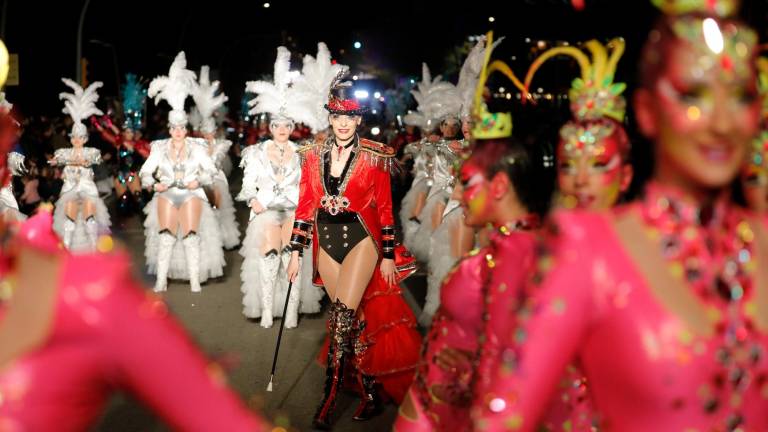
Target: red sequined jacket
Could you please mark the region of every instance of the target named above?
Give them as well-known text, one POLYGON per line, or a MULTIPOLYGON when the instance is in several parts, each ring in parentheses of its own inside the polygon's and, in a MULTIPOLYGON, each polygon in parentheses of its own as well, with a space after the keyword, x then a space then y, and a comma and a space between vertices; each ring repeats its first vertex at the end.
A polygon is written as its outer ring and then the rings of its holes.
POLYGON ((312 242, 314 251, 317 251, 317 241, 312 241, 312 235, 318 210, 322 208, 332 214, 339 212, 355 212, 367 232, 374 240, 380 258, 394 258, 395 227, 393 218, 390 179, 390 170, 395 167, 394 151, 386 145, 365 139, 359 139, 351 164, 339 187, 339 196, 328 195, 324 184, 325 168, 323 155, 331 150, 332 140, 321 144, 310 144, 298 150, 302 156, 302 167, 299 200, 291 243, 294 250, 301 250, 312 242))

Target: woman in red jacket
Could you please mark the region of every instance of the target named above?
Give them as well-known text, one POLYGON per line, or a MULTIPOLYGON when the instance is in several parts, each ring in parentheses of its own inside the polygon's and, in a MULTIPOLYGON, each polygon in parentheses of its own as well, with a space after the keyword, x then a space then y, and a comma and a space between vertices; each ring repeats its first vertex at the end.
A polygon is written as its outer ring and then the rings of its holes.
POLYGON ((397 403, 401 401, 412 380, 418 357, 421 337, 415 330, 416 323, 411 311, 402 298, 398 282, 403 272, 413 270, 395 266, 395 233, 390 185, 390 169, 395 166, 393 150, 386 145, 357 137, 356 130, 362 120, 363 109, 356 100, 346 97, 346 87, 333 85, 327 108, 333 133, 324 143, 309 145, 300 150, 303 156, 299 200, 291 243, 294 250, 288 268, 289 277, 292 281, 298 272, 300 252, 312 242, 316 283, 323 285, 333 303, 329 323, 330 339, 324 396, 313 421, 316 428, 329 428, 337 393, 342 383, 345 365, 355 366, 363 400, 354 415, 354 420, 368 420, 381 411, 380 388, 397 403))

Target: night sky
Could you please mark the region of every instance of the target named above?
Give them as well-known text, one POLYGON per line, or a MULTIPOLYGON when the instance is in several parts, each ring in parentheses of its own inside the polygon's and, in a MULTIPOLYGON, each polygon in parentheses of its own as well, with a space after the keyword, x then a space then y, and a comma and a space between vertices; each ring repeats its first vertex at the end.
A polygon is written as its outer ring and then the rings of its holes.
MULTIPOLYGON (((148 79, 167 72, 173 58, 180 49, 186 52, 189 68, 198 71, 201 65, 208 64, 230 98, 231 109, 237 110, 245 81, 271 73, 277 45, 285 44, 294 53, 292 69, 300 69, 301 54, 315 55, 317 41, 326 41, 335 59, 355 69, 362 65, 380 72, 386 86, 399 76, 420 76, 422 61, 427 61, 435 75, 453 69, 447 55, 471 35, 481 34, 492 28, 498 36, 507 37, 493 57, 506 59, 518 74, 524 74, 530 62, 531 48, 539 40, 580 42, 591 38, 606 39, 620 35, 627 39, 627 51, 619 71, 619 78, 632 83, 638 49, 657 13, 647 0, 587 0, 587 9, 582 12, 574 11, 568 0, 463 1, 463 6, 446 6, 445 2, 405 1, 380 1, 366 4, 365 9, 375 8, 376 12, 362 12, 361 2, 301 2, 271 1, 269 9, 263 7, 264 1, 238 2, 221 0, 194 7, 188 1, 136 0, 124 2, 90 0, 83 29, 83 54, 89 61, 88 79, 104 81, 103 96, 117 93, 117 74, 122 83, 125 73, 132 72, 148 79), (355 41, 363 43, 360 51, 352 48, 355 41)), ((57 94, 65 89, 59 77, 74 77, 76 61, 76 33, 83 0, 48 2, 25 0, 0 0, 6 2, 4 39, 11 53, 19 53, 20 86, 7 88, 8 99, 25 115, 59 112, 61 107, 57 94)), ((743 15, 765 35, 766 2, 754 0, 744 3, 743 15)), ((568 87, 576 68, 555 68, 544 75, 553 87, 568 87)))

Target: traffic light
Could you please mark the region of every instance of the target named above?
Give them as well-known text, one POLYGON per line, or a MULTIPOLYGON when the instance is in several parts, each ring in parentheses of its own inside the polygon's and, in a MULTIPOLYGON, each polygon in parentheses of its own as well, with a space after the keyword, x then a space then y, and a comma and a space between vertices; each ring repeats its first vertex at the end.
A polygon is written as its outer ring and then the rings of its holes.
POLYGON ((89 82, 88 75, 88 61, 85 57, 81 58, 81 80, 80 84, 83 88, 87 87, 89 82))

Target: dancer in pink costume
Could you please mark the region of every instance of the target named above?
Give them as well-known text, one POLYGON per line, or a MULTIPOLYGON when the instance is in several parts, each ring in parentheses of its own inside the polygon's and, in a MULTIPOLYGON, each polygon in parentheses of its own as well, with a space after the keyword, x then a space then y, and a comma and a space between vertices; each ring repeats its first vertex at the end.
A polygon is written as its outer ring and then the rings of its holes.
MULTIPOLYGON (((479 348, 478 334, 482 332, 484 299, 488 279, 496 263, 496 254, 502 249, 509 249, 508 258, 517 257, 508 264, 523 266, 533 261, 534 236, 528 231, 538 226, 539 217, 536 213, 535 192, 524 186, 536 181, 537 160, 520 144, 509 138, 507 132, 511 132, 511 115, 499 113, 510 121, 510 128, 491 138, 478 140, 470 158, 462 166, 459 177, 463 185, 462 205, 467 226, 481 227, 491 224, 496 228, 488 246, 471 252, 458 263, 445 279, 441 288, 441 303, 423 347, 422 362, 395 424, 395 431, 464 430, 469 428, 469 405, 475 366, 470 360, 479 348)), ((489 137, 488 131, 475 130, 472 136, 489 137)), ((489 123, 480 123, 478 130, 489 123)))
POLYGON ((575 212, 556 215, 552 235, 541 252, 534 281, 514 308, 513 328, 507 329, 500 360, 486 392, 476 394, 472 413, 475 430, 534 430, 542 419, 568 362, 580 359, 596 406, 601 415, 600 429, 622 431, 763 431, 768 429, 768 401, 766 397, 768 332, 768 271, 757 264, 768 260, 766 221, 732 204, 728 193, 759 124, 759 102, 756 96, 754 56, 757 38, 749 28, 730 17, 736 5, 727 1, 683 2, 659 2, 667 14, 652 32, 643 54, 642 82, 634 101, 640 130, 653 141, 656 159, 654 175, 642 199, 605 213, 575 212))
MULTIPOLYGON (((221 369, 205 360, 167 310, 163 302, 142 289, 131 276, 130 260, 125 252, 73 255, 65 251, 52 229, 53 219, 49 209, 42 211, 12 231, 0 218, 0 378, 0 431, 66 431, 85 430, 97 420, 110 396, 118 390, 127 390, 148 405, 174 429, 193 431, 249 431, 269 430, 267 423, 245 408, 227 387, 221 369)), ((15 133, 11 118, 0 113, 0 186, 7 181, 6 156, 15 133)), ((0 86, 4 80, 7 69, 7 52, 0 41, 0 86)), ((100 250, 110 249, 111 239, 103 237, 99 242, 100 250)))
MULTIPOLYGON (((584 47, 593 55, 590 60, 582 49, 570 47, 556 47, 542 54, 532 65, 527 75, 525 89, 530 88, 534 74, 546 61, 556 55, 565 54, 575 57, 582 66, 581 77, 574 79, 569 95, 573 119, 560 128, 560 139, 557 146, 557 180, 560 204, 565 207, 598 211, 610 209, 628 188, 632 178, 633 170, 629 160, 630 143, 622 124, 624 118, 626 103, 622 95, 624 85, 613 81, 616 65, 624 50, 624 40, 614 39, 606 47, 596 41, 588 41, 584 47)), ((532 269, 517 265, 497 265, 493 272, 486 300, 487 317, 474 394, 483 394, 492 383, 493 372, 501 358, 500 341, 504 340, 514 321, 511 311, 520 294, 520 283, 532 269)), ((588 431, 600 421, 590 398, 585 378, 577 361, 568 365, 540 426, 549 431, 588 431)), ((516 251, 512 251, 512 260, 508 260, 503 251, 496 255, 498 261, 514 263, 516 251)))

